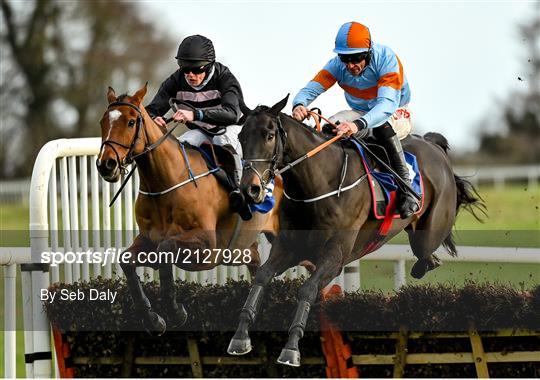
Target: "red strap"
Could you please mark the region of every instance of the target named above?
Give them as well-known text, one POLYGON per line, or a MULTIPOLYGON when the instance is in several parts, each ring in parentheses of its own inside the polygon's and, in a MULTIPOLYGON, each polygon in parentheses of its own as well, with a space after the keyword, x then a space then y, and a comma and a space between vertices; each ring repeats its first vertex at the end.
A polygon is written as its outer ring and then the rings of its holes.
POLYGON ((390 198, 386 211, 385 217, 381 225, 379 230, 379 234, 382 236, 386 236, 388 233, 392 225, 395 210, 396 206, 396 197, 397 191, 394 191, 390 193, 390 198))

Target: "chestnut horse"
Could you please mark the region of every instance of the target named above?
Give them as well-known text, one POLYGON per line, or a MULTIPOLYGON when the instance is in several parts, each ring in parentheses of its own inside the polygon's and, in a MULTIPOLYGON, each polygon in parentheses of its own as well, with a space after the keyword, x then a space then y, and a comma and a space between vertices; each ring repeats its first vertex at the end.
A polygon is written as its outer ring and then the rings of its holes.
POLYGON ((102 146, 96 163, 101 176, 108 182, 117 182, 128 164, 135 161, 140 179, 140 191, 135 204, 136 221, 140 231, 127 251, 133 255, 134 262, 121 263, 137 313, 147 331, 160 334, 166 330, 166 321, 153 310, 136 273, 136 266, 149 266, 159 270, 161 286, 160 293, 168 323, 182 325, 188 317, 183 306, 176 303, 172 271, 172 263, 187 271, 207 270, 219 265, 247 265, 253 272, 261 263, 256 247, 257 236, 262 232, 274 235, 278 227, 277 211, 281 197, 281 190, 277 182, 275 189, 276 206, 267 214, 255 212, 251 221, 243 223, 232 240, 238 218, 229 208, 228 193, 209 172, 206 162, 198 151, 183 145, 171 134, 152 120, 142 104, 147 89, 146 85, 132 96, 124 95, 118 97, 110 86, 107 94, 108 106, 101 120, 102 146), (166 262, 150 265, 144 262, 141 254, 149 252, 171 252, 166 262))
POLYGON ((315 270, 299 289, 297 308, 289 332, 289 338, 278 359, 279 363, 294 366, 300 366, 299 340, 303 335, 311 305, 315 302, 320 291, 341 272, 345 265, 376 249, 404 229, 408 232, 412 252, 418 259, 412 269, 412 276, 419 279, 428 271, 437 267, 440 261, 432 254, 442 243, 452 255, 457 253, 452 237, 452 228, 458 210, 462 207, 483 206, 471 184, 453 173, 447 153, 448 145, 442 134, 430 133, 423 138, 419 136, 409 136, 403 142, 405 149, 415 154, 422 172, 424 187, 424 203, 419 213, 404 220, 396 219, 386 235, 377 233, 383 221, 375 219, 371 211, 372 199, 364 168, 355 149, 345 143, 335 143, 314 156, 296 165, 306 154, 327 141, 328 137, 280 112, 287 103, 287 97, 272 107, 259 106, 247 116, 240 137, 246 164, 241 186, 246 196, 261 203, 263 184, 279 172, 283 176, 284 197, 280 211, 280 231, 272 246, 269 259, 258 269, 248 297, 241 312, 239 326, 228 348, 228 354, 243 355, 252 349, 248 329, 256 317, 264 289, 271 279, 302 260, 313 262, 315 270))

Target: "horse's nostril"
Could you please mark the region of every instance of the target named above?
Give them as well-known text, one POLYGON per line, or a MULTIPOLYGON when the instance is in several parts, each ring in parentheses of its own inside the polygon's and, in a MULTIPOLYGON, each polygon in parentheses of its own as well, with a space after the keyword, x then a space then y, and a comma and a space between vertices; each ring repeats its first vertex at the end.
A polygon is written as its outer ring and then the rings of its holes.
POLYGON ((261 191, 261 187, 258 185, 250 185, 248 189, 248 195, 253 199, 257 199, 259 196, 261 191))
POLYGON ((113 170, 115 169, 117 165, 116 160, 112 159, 107 159, 105 162, 105 168, 109 170, 113 170))

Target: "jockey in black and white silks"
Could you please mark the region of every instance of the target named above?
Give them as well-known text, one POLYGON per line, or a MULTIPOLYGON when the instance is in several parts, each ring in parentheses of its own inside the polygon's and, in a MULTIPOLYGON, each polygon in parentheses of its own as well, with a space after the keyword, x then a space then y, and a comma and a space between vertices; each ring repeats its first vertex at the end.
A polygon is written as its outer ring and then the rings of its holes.
POLYGON ((243 97, 239 82, 226 66, 216 61, 215 52, 212 41, 202 35, 194 35, 185 38, 180 44, 176 57, 179 69, 163 82, 154 98, 146 108, 154 121, 160 125, 165 126, 165 122, 162 117, 170 108, 169 99, 175 98, 192 107, 186 107, 175 112, 173 116, 174 120, 186 123, 193 128, 182 135, 179 139, 199 147, 202 143, 207 142, 222 146, 229 145, 235 150, 234 156, 235 168, 233 175, 233 180, 235 188, 231 193, 231 207, 245 219, 251 218, 249 210, 239 189, 242 172, 242 149, 238 139, 241 128, 237 123, 242 114, 240 107, 243 97), (205 131, 217 132, 224 129, 224 134, 214 135, 205 131))

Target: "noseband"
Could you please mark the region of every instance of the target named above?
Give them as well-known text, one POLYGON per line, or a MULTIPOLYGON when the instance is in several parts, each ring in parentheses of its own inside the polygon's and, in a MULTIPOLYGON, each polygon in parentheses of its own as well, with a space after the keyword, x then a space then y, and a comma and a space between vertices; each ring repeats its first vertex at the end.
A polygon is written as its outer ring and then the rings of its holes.
MULTIPOLYGON (((114 140, 109 139, 102 142, 100 150, 105 146, 109 146, 114 152, 116 156, 116 160, 122 172, 126 172, 125 171, 126 166, 132 163, 134 159, 140 155, 133 155, 135 145, 139 139, 141 125, 144 125, 144 121, 141 110, 135 105, 130 103, 120 101, 116 101, 109 104, 107 110, 109 110, 113 107, 120 106, 126 106, 134 109, 137 113, 135 136, 129 146, 114 140), (115 147, 115 144, 129 151, 123 160, 120 160, 120 157, 115 147)), ((146 149, 142 154, 146 153, 146 149)))
POLYGON ((277 166, 283 155, 284 146, 287 139, 287 134, 283 128, 279 114, 276 118, 277 122, 277 137, 275 141, 274 150, 271 158, 249 158, 251 159, 244 158, 244 163, 243 168, 245 169, 252 170, 259 179, 263 190, 267 185, 279 172, 277 166), (270 167, 264 170, 262 174, 253 166, 253 162, 263 162, 270 163, 270 167), (264 178, 265 174, 267 176, 266 181, 264 178))

